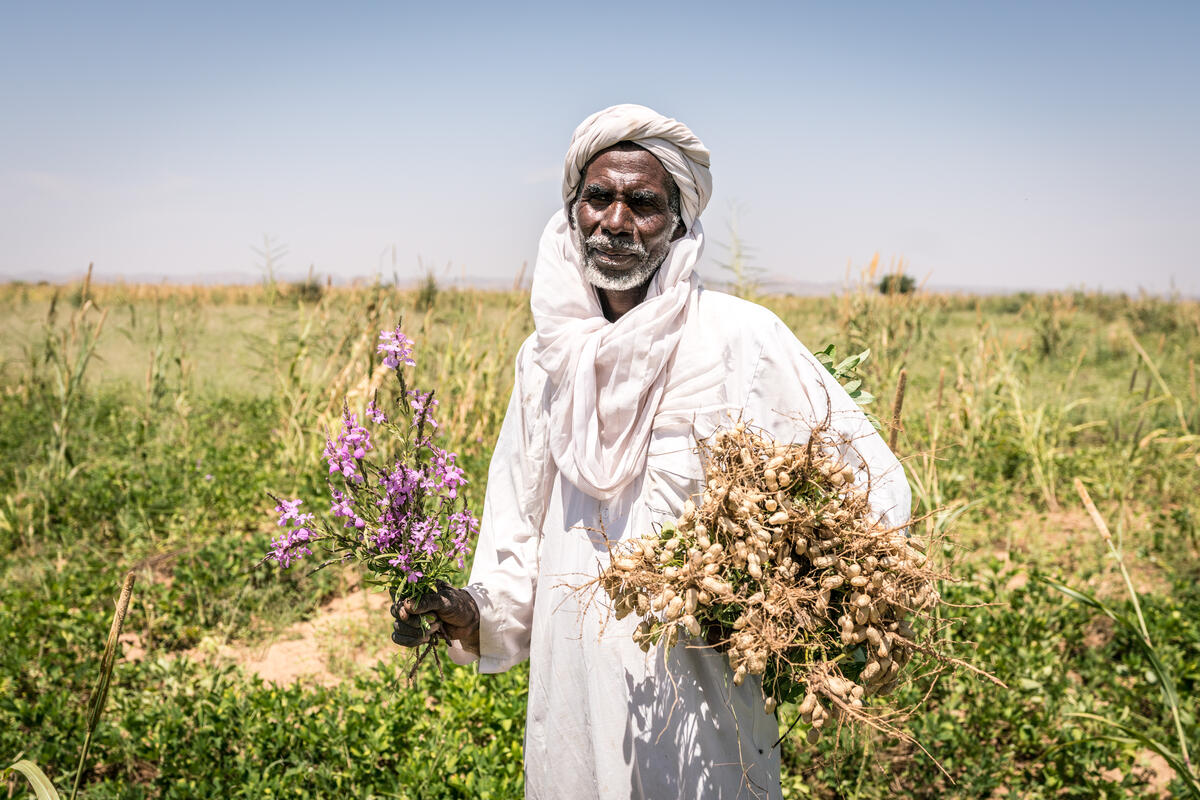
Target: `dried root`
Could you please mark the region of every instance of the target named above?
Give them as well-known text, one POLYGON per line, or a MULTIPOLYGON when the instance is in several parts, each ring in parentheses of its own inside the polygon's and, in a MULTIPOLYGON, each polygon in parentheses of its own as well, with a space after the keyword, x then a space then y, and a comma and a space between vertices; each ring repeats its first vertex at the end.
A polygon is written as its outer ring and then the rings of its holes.
POLYGON ((724 649, 736 686, 750 676, 761 676, 765 708, 770 714, 781 701, 797 701, 809 742, 815 742, 831 719, 863 722, 892 731, 892 712, 882 707, 868 714, 865 699, 890 693, 914 652, 929 652, 932 635, 920 640, 910 622, 929 615, 940 600, 934 581, 943 576, 930 568, 921 541, 882 525, 868 503, 869 487, 856 483, 855 471, 842 460, 843 445, 827 430, 815 430, 806 445, 778 445, 740 422, 701 443, 707 485, 701 497, 687 501, 682 516, 656 533, 612 544, 610 566, 598 577, 618 619, 635 613, 641 620, 633 639, 646 651, 654 644, 668 648, 681 641, 724 649))

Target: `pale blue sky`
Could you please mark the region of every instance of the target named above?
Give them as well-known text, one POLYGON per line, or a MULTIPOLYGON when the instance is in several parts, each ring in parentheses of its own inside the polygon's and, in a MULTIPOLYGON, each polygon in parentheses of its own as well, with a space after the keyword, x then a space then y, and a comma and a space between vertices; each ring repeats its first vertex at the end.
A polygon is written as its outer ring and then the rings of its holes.
POLYGON ((285 268, 345 277, 390 271, 393 244, 401 279, 416 277, 418 257, 451 273, 510 279, 535 253, 537 236, 559 201, 560 164, 572 129, 586 114, 615 102, 641 102, 687 122, 712 150, 715 193, 706 215, 710 263, 722 257, 730 205, 740 206, 740 230, 758 265, 786 281, 839 282, 848 263, 902 257, 933 285, 1033 288, 1074 287, 1200 293, 1200 3, 949 2, 825 4, 584 4, 30 3, 0 1, 0 277, 78 274, 93 260, 101 277, 260 278, 251 248, 269 233, 290 248, 285 268))

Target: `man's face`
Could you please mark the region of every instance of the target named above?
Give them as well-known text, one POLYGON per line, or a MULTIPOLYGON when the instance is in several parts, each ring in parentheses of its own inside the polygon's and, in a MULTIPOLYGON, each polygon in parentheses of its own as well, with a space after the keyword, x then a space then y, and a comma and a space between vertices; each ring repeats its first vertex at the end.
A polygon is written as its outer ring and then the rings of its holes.
POLYGON ((656 158, 644 149, 619 146, 601 152, 589 163, 581 180, 578 199, 572 207, 570 216, 575 242, 582 256, 586 279, 597 288, 613 291, 633 289, 646 283, 665 259, 672 241, 684 235, 683 226, 670 207, 671 178, 656 158))

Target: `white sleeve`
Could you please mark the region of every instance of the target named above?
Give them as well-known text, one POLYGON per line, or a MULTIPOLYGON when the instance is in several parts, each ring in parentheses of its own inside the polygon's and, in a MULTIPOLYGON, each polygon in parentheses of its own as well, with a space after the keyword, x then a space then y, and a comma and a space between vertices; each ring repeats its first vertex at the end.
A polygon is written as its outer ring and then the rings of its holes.
POLYGON ((744 406, 752 423, 765 428, 778 441, 804 441, 812 427, 827 422, 843 445, 842 455, 856 472, 856 484, 869 486, 869 499, 873 510, 887 526, 905 525, 910 518, 911 492, 903 467, 861 409, 815 357, 781 321, 776 320, 775 333, 763 345, 744 406))
MULTIPOLYGON (((480 673, 504 672, 528 657, 533 619, 541 530, 554 474, 539 410, 544 382, 528 379, 535 368, 530 364, 523 368, 524 347, 517 360, 516 380, 489 469, 485 501, 468 589, 480 612, 480 673)), ((458 647, 451 647, 450 656, 457 664, 470 663, 475 657, 458 647)))

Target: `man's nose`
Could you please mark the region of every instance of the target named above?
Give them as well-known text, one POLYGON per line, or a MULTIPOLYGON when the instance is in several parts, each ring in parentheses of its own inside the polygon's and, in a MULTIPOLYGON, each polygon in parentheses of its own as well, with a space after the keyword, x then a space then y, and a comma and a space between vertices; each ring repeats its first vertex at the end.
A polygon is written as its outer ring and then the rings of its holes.
POLYGON ((606 208, 601 220, 601 225, 604 231, 610 235, 631 235, 634 229, 632 212, 628 205, 618 200, 612 203, 606 208))

